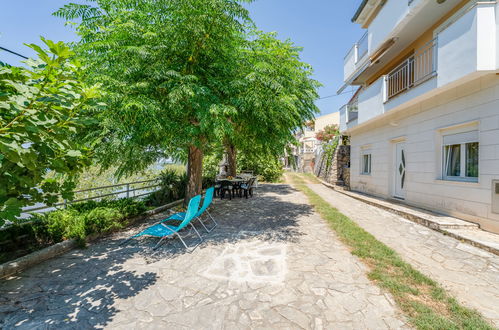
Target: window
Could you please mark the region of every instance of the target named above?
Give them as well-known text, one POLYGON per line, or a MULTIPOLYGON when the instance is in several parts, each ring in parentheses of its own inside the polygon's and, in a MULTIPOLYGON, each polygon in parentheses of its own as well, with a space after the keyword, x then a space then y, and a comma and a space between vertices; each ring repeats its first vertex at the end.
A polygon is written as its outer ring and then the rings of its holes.
POLYGON ((367 175, 371 174, 371 154, 364 154, 362 155, 361 174, 367 175))
POLYGON ((443 157, 443 175, 444 179, 449 180, 474 181, 478 181, 479 171, 479 152, 478 131, 476 131, 444 136, 443 157))

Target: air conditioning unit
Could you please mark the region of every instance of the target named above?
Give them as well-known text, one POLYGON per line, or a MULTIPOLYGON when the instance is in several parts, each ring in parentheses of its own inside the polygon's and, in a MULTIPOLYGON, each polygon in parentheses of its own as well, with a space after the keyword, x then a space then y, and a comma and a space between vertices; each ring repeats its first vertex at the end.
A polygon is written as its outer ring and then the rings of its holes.
POLYGON ((493 180, 492 183, 492 212, 495 213, 499 214, 499 180, 493 180))

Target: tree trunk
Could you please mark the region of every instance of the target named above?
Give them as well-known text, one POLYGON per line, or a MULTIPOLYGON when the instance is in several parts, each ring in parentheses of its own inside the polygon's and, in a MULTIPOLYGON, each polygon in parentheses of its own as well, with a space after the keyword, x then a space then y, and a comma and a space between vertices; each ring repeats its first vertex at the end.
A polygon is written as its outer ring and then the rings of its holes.
POLYGON ((227 158, 228 164, 228 173, 226 173, 230 176, 235 177, 237 173, 237 151, 236 147, 232 144, 227 144, 226 147, 227 158))
POLYGON ((188 154, 188 163, 187 170, 188 182, 186 191, 185 202, 187 204, 191 198, 202 193, 202 168, 203 154, 202 150, 194 146, 190 146, 188 154))

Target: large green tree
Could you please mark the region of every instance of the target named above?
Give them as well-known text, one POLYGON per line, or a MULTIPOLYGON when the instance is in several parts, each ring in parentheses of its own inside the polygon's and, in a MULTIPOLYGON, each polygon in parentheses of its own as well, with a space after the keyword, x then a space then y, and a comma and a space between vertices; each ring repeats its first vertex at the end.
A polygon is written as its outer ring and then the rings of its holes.
POLYGON ((187 158, 189 180, 187 192, 187 198, 201 192, 202 159, 204 154, 214 142, 221 140, 233 127, 227 119, 237 111, 226 96, 230 91, 235 69, 240 59, 240 50, 245 42, 245 24, 250 24, 248 13, 241 3, 250 1, 220 0, 94 0, 92 5, 68 4, 54 14, 70 19, 82 19, 77 29, 82 41, 75 46, 90 68, 88 79, 93 82, 101 82, 108 92, 107 111, 100 117, 102 130, 100 147, 101 163, 105 166, 119 165, 120 174, 133 173, 164 157, 173 155, 187 158))
POLYGON ((278 39, 275 33, 265 33, 257 31, 252 31, 248 42, 241 51, 242 59, 239 69, 240 79, 235 80, 234 87, 228 95, 229 101, 238 111, 229 117, 233 129, 223 138, 229 163, 229 174, 234 176, 237 168, 236 162, 238 149, 249 157, 251 153, 257 152, 277 157, 283 154, 286 146, 295 140, 293 131, 305 122, 313 119, 318 110, 314 102, 318 97, 317 88, 321 85, 311 77, 313 72, 311 66, 299 60, 301 48, 295 46, 290 40, 282 41, 278 39))
POLYGON ((21 214, 21 207, 39 202, 50 204, 56 202, 61 194, 66 198, 70 198, 76 176, 88 163, 92 152, 88 145, 83 144, 80 139, 75 138, 79 132, 93 123, 91 112, 97 108, 98 85, 87 86, 81 82, 82 66, 74 57, 74 53, 64 44, 42 39, 48 51, 36 45, 29 45, 37 52, 39 59, 35 61, 29 59, 26 63, 29 68, 1 65, 0 70, 0 227, 5 219, 13 221, 21 214), (47 173, 55 174, 48 178, 47 173))

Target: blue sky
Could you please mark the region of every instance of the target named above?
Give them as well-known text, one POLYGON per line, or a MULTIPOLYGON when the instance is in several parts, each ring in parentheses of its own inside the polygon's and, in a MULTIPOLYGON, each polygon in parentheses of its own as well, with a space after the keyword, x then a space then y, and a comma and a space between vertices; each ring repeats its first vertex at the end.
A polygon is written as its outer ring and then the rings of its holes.
MULTIPOLYGON (((343 59, 346 53, 355 41, 361 37, 362 33, 361 29, 349 21, 362 0, 350 0, 346 1, 332 0, 258 0, 248 6, 253 19, 261 30, 269 32, 276 31, 281 39, 290 38, 295 44, 304 47, 302 59, 314 67, 315 74, 314 78, 320 81, 324 86, 320 91, 321 98, 336 94, 337 89, 341 86, 343 74, 343 59)), ((64 20, 51 16, 53 11, 71 1, 67 0, 8 0, 3 2, 0 14, 0 46, 10 49, 29 57, 34 53, 22 43, 40 43, 39 35, 55 41, 72 41, 76 39, 73 29, 64 25, 64 20)), ((348 101, 349 94, 318 100, 317 104, 323 114, 335 112, 348 101)), ((0 60, 14 65, 19 64, 20 58, 10 54, 0 51, 0 60)))

